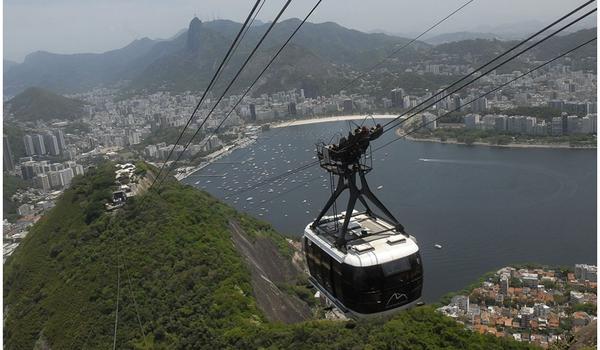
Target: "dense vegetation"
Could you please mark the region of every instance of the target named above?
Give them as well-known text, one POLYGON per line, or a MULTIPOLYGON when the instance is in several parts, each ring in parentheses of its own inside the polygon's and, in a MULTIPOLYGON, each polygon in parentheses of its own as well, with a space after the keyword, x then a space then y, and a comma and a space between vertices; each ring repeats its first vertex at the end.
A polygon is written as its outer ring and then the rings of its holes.
MULTIPOLYGON (((153 130, 137 147, 139 149, 143 149, 145 146, 164 142, 168 145, 173 145, 178 138, 183 128, 181 127, 170 127, 168 128, 161 128, 153 130)), ((186 131, 183 136, 179 144, 183 144, 187 143, 194 134, 195 130, 186 129, 186 131)), ((202 132, 193 139, 196 143, 202 140, 203 134, 202 132)))
POLYGON ((81 121, 76 120, 76 121, 69 122, 67 126, 64 128, 64 132, 68 134, 77 134, 88 133, 92 131, 89 125, 81 121))
MULTIPOLYGON (((29 86, 39 86, 61 92, 90 91, 93 87, 114 85, 124 81, 130 81, 123 88, 124 97, 131 91, 202 91, 209 81, 216 64, 224 55, 226 48, 242 25, 225 19, 201 23, 197 18, 189 24, 189 29, 168 40, 139 39, 122 48, 98 54, 55 54, 41 51, 29 54, 23 63, 16 65, 6 72, 4 82, 5 93, 9 96, 17 93, 29 86)), ((407 43, 409 39, 378 33, 366 33, 342 27, 332 22, 318 23, 307 22, 255 87, 253 94, 303 88, 307 97, 337 93, 345 83, 407 43)), ((427 62, 442 64, 467 64, 478 66, 510 48, 516 41, 475 39, 456 41, 435 46, 418 41, 395 53, 376 70, 365 76, 356 87, 378 97, 389 94, 388 85, 395 87, 399 84, 410 92, 422 94, 425 88, 432 90, 440 88, 439 80, 458 78, 437 76, 432 79, 405 71, 427 62)), ((527 57, 521 57, 501 67, 498 73, 507 73, 529 69, 533 61, 546 60, 592 37, 596 28, 583 30, 554 38, 528 52, 527 57)), ((277 23, 240 77, 239 82, 233 85, 231 92, 238 93, 244 89, 299 23, 299 19, 288 19, 277 23)), ((265 23, 250 28, 245 40, 241 42, 229 65, 237 68, 269 25, 265 23)), ((575 70, 596 71, 596 44, 594 43, 570 54, 570 63, 575 70)), ((233 75, 236 69, 227 69, 217 84, 216 91, 220 91, 233 75)))
POLYGON ((19 177, 10 175, 4 172, 3 177, 3 218, 8 220, 12 222, 17 218, 17 206, 11 199, 18 189, 23 189, 27 188, 27 183, 19 177))
POLYGON ((15 115, 16 118, 22 121, 27 121, 44 120, 48 121, 54 119, 76 119, 83 116, 83 102, 73 99, 67 98, 45 89, 37 87, 29 87, 15 97, 8 101, 9 112, 15 115))
POLYGON ((24 144, 23 137, 26 133, 22 128, 15 125, 15 124, 4 121, 3 126, 4 130, 3 131, 7 137, 15 163, 18 161, 18 158, 26 156, 25 148, 24 144))
POLYGON ((114 167, 109 163, 98 166, 84 177, 78 177, 50 212, 34 226, 30 233, 4 267, 5 327, 5 349, 30 349, 36 346, 58 349, 105 349, 112 346, 117 300, 119 306, 116 344, 119 348, 166 349, 178 348, 209 349, 237 348, 246 349, 266 348, 321 349, 425 349, 446 348, 489 349, 524 349, 527 345, 471 332, 427 306, 401 313, 389 321, 379 320, 352 322, 314 321, 292 325, 268 323, 255 304, 248 270, 231 242, 227 221, 236 219, 252 237, 265 234, 280 242, 282 238, 274 235, 269 225, 238 213, 207 194, 171 181, 158 193, 148 193, 137 200, 132 199, 118 212, 110 214, 101 209, 110 194, 114 167))

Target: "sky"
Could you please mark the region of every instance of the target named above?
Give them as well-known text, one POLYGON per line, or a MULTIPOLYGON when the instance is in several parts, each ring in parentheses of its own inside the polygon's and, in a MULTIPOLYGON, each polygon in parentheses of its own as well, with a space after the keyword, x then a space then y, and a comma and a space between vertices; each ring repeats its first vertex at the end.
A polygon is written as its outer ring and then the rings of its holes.
MULTIPOLYGON (((188 25, 194 15, 205 21, 216 19, 229 19, 242 22, 253 5, 254 0, 38 0, 4 0, 3 15, 3 54, 5 59, 21 62, 27 54, 40 50, 61 53, 101 52, 122 47, 134 40, 144 37, 157 38, 169 38, 188 25)), ((324 0, 309 21, 317 23, 331 21, 347 27, 363 31, 381 31, 410 37, 418 34, 469 0, 421 0, 417 1, 399 0, 324 0)), ((434 34, 467 31, 500 32, 515 29, 532 30, 539 28, 575 8, 585 1, 563 0, 475 0, 437 28, 434 34)), ((303 17, 317 0, 295 0, 284 14, 284 18, 303 17)), ((271 21, 283 4, 285 0, 267 0, 258 18, 263 21, 271 21)), ((587 26, 595 25, 595 17, 587 26)))

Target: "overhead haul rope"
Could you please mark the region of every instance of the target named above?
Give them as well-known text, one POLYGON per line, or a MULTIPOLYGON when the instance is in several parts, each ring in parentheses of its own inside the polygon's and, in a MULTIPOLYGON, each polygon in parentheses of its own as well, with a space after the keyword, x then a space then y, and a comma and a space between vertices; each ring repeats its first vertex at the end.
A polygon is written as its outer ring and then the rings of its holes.
MULTIPOLYGON (((504 87, 534 72, 579 49, 597 40, 598 38, 594 37, 571 49, 553 58, 518 76, 475 98, 436 118, 423 124, 404 134, 374 149, 373 153, 387 147, 391 144, 404 138, 416 132, 422 128, 446 116, 447 116, 463 107, 468 105, 479 99, 499 90, 504 87)), ((300 182, 298 185, 270 199, 269 202, 288 193, 292 192, 304 186, 304 184, 300 182)), ((318 179, 320 177, 316 176, 304 182, 305 183, 309 183, 318 179)), ((246 190, 237 193, 247 192, 246 190)))
MULTIPOLYGON (((291 40, 320 4, 323 0, 318 0, 317 2, 310 11, 283 44, 260 73, 233 106, 222 120, 215 130, 212 132, 211 136, 216 134, 235 109, 252 88, 259 80, 291 40)), ((174 169, 175 163, 180 159, 183 154, 183 151, 171 166, 170 170, 174 169)), ((273 27, 279 17, 279 15, 269 28, 265 34, 266 35, 273 27)), ((206 117, 207 119, 214 110, 220 100, 220 98, 206 117)), ((184 152, 191 143, 195 136, 195 134, 184 148, 184 152)), ((223 97, 233 83, 233 80, 221 96, 221 98, 223 97)), ((240 68, 244 69, 245 64, 240 68)), ((207 138, 204 144, 207 142, 208 138, 207 138)), ((263 41, 261 40, 258 45, 263 41)), ((164 177, 161 182, 164 181, 164 177)))
POLYGON ((550 60, 545 62, 526 72, 500 85, 493 89, 482 94, 446 113, 421 125, 397 138, 394 139, 379 147, 374 150, 374 152, 386 147, 390 144, 406 137, 416 132, 422 128, 436 121, 457 111, 461 108, 478 100, 479 99, 499 90, 504 87, 523 77, 528 75, 533 72, 538 70, 580 48, 589 44, 598 39, 594 37, 550 60))
MULTIPOLYGON (((585 14, 547 36, 541 40, 533 44, 502 62, 471 81, 464 84, 461 88, 465 87, 514 59, 520 55, 545 41, 562 31, 587 17, 597 11, 594 9, 585 14)), ((289 170, 286 172, 268 179, 261 181, 236 192, 237 193, 243 193, 269 183, 277 180, 305 170, 318 164, 318 161, 313 161, 302 165, 297 168, 289 170)), ((421 109, 399 123, 395 127, 405 122, 416 115, 442 100, 446 98, 454 92, 451 93, 443 97, 421 109)), ((569 15, 580 9, 591 2, 587 2, 587 3, 570 12, 569 15)), ((488 63, 479 68, 481 68, 489 65, 488 63)), ((490 63, 498 59, 495 57, 490 63)), ((564 19, 567 16, 563 16, 560 20, 564 19)), ((507 51, 512 51, 516 46, 507 51)), ((559 22, 555 21, 551 26, 559 22)), ((464 80, 464 77, 459 80, 460 81, 464 80)), ((497 57, 505 56, 503 54, 497 57)), ((456 85, 454 82, 451 86, 456 85)), ((384 130, 385 132, 390 130, 384 130)), ((530 40, 533 36, 529 38, 530 40)))
POLYGON ((266 31, 236 73, 219 97, 201 123, 195 132, 186 144, 183 150, 169 167, 167 173, 159 183, 159 187, 174 168, 175 164, 179 161, 191 143, 201 130, 203 126, 222 100, 226 94, 233 85, 246 66, 257 51, 265 39, 289 5, 292 0, 287 0, 284 5, 266 31))
MULTIPOLYGON (((412 44, 438 26, 460 11, 475 0, 469 0, 458 8, 446 16, 435 23, 420 34, 412 39, 408 42, 399 48, 393 51, 374 65, 369 68, 364 72, 354 79, 345 85, 340 91, 345 89, 356 82, 362 76, 371 71, 382 64, 382 63, 396 55, 403 50, 412 44)), ((283 130, 288 127, 296 121, 292 120, 285 125, 279 126, 275 132, 270 136, 273 137, 283 130)))
MULTIPOLYGON (((246 35, 242 33, 247 26, 251 17, 261 0, 257 0, 254 6, 245 21, 244 24, 236 36, 229 49, 228 52, 222 61, 219 67, 211 80, 200 101, 197 105, 194 111, 190 117, 186 126, 187 128, 201 104, 209 89, 217 79, 223 68, 231 58, 231 55, 239 45, 240 37, 242 38, 246 35)), ((134 300, 138 321, 143 337, 145 337, 145 333, 141 324, 141 318, 140 318, 135 297, 132 292, 132 297, 134 300)), ((117 305, 117 312, 115 322, 115 326, 113 342, 113 348, 116 347, 116 339, 118 319, 118 303, 117 305)), ((274 22, 280 17, 291 1, 289 0, 285 5, 274 22)), ((154 179, 149 189, 150 191, 152 189, 156 181, 160 175, 160 172, 154 179)), ((120 293, 120 272, 118 269, 118 293, 120 293)), ((128 270, 126 270, 129 282, 130 290, 131 292, 132 285, 128 270)), ((177 141, 174 147, 175 147, 185 131, 185 127, 179 136, 177 141)), ((167 162, 167 161, 166 160, 161 168, 161 173, 167 162)), ((258 45, 253 51, 250 56, 256 51, 258 45)), ((268 30, 260 41, 268 34, 268 30)), ((149 203, 152 201, 147 201, 143 203, 149 203)), ((256 14, 252 20, 252 21, 256 18, 256 14)), ((172 153, 173 149, 172 149, 170 154, 172 153)), ((272 28, 271 24, 270 28, 272 28)))
MULTIPOLYGON (((506 55, 520 47, 526 43, 580 10, 596 0, 589 0, 563 16, 548 25, 512 47, 500 55, 489 61, 450 85, 420 103, 414 107, 403 113, 396 118, 391 120, 384 124, 384 128, 398 120, 403 116, 413 111, 427 102, 470 77, 474 75, 506 55)), ((504 63, 529 50, 545 41, 560 32, 578 22, 597 10, 594 8, 593 10, 556 31, 513 56, 504 63)), ((481 75, 472 80, 469 84, 486 75, 486 73, 482 73, 481 75)), ((446 97, 454 93, 468 84, 466 84, 450 93, 446 97)), ((500 64, 487 71, 488 73, 504 64, 500 64)))
POLYGON ((150 187, 152 189, 156 181, 162 173, 168 161, 172 155, 174 150, 183 136, 186 130, 194 118, 195 114, 199 109, 209 91, 213 86, 229 58, 232 56, 237 46, 238 41, 244 30, 247 26, 253 14, 256 10, 261 0, 257 0, 254 5, 230 46, 228 50, 203 93, 200 99, 189 118, 170 151, 166 159, 163 163, 158 174, 155 178, 150 187))
POLYGON ((378 67, 386 61, 396 55, 401 51, 412 44, 425 35, 434 29, 467 6, 475 0, 469 0, 456 9, 446 16, 438 21, 428 28, 423 32, 399 48, 393 51, 378 62, 370 67, 365 71, 360 74, 348 83, 342 86, 341 91, 346 89, 352 85, 361 78, 373 70, 378 67))

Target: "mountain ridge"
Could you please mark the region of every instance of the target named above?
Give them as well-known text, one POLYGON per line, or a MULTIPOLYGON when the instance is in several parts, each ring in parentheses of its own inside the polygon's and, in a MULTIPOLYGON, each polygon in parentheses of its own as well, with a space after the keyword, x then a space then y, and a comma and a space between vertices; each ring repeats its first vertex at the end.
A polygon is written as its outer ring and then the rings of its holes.
MULTIPOLYGON (((71 93, 109 84, 113 84, 120 80, 132 80, 130 88, 139 89, 155 89, 169 86, 176 89, 181 85, 183 89, 202 89, 211 72, 205 71, 224 55, 225 49, 241 25, 233 21, 223 20, 203 22, 197 19, 192 20, 194 31, 190 33, 190 27, 183 33, 170 39, 164 40, 141 39, 144 46, 139 41, 135 41, 124 47, 99 54, 56 54, 45 52, 36 52, 28 55, 23 63, 12 67, 11 71, 5 77, 5 94, 10 95, 21 91, 29 86, 40 86, 52 89, 60 93, 71 93), (191 50, 201 55, 195 57, 184 52, 202 33, 213 36, 212 40, 205 41, 202 50, 191 50), (201 56, 206 49, 211 55, 201 56), (171 70, 177 78, 168 76, 171 70), (183 83, 177 82, 179 78, 184 79, 183 83), (190 66, 194 62, 200 65, 190 66)), ((364 55, 374 49, 384 50, 394 43, 399 45, 409 40, 378 34, 367 34, 340 26, 332 22, 318 23, 307 22, 292 42, 316 54, 323 61, 336 61, 336 57, 343 54, 347 63, 365 59, 364 55)), ((264 61, 265 51, 272 52, 272 47, 278 47, 300 21, 299 19, 288 19, 276 24, 256 56, 260 60, 264 61)), ((269 24, 258 24, 252 26, 245 39, 239 46, 237 55, 232 60, 231 67, 241 64, 241 56, 248 53, 269 24)))
POLYGON ((460 31, 458 32, 446 33, 433 36, 423 40, 429 44, 436 45, 453 42, 460 41, 476 39, 497 40, 505 41, 510 39, 503 38, 501 35, 497 35, 492 33, 478 32, 460 31))
MULTIPOLYGON (((144 38, 136 40, 124 47, 99 54, 75 54, 63 55, 39 51, 28 55, 23 63, 11 66, 4 76, 4 91, 6 96, 11 96, 30 86, 38 86, 64 93, 81 92, 96 87, 119 85, 124 91, 135 92, 172 91, 177 92, 203 90, 242 24, 228 20, 203 22, 195 17, 189 24, 187 29, 169 39, 159 40, 144 38)), ((366 33, 344 27, 333 22, 313 23, 307 22, 289 44, 297 48, 294 55, 287 55, 288 62, 282 64, 283 57, 278 58, 269 70, 266 78, 261 79, 261 88, 251 92, 272 92, 307 86, 316 93, 325 95, 339 92, 339 88, 352 77, 407 43, 409 39, 378 33, 366 33), (284 76, 278 76, 278 68, 294 66, 298 61, 301 68, 280 71, 284 76), (308 82, 304 79, 297 81, 298 77, 314 77, 308 82), (321 79, 321 72, 329 72, 321 79)), ((445 42, 434 46, 425 42, 417 41, 383 64, 381 68, 404 71, 410 64, 415 64, 439 55, 452 55, 463 57, 468 54, 482 62, 518 42, 478 37, 483 35, 474 34, 473 39, 445 42)), ((277 23, 230 92, 239 94, 254 78, 262 68, 255 62, 267 62, 269 58, 300 22, 296 17, 277 23)), ((216 87, 222 90, 269 25, 257 23, 250 28, 224 72, 216 87)), ((558 49, 567 48, 577 38, 581 39, 596 29, 588 29, 553 38, 547 42, 556 44, 545 50, 546 43, 528 53, 535 58, 545 58, 558 49)), ((595 57, 595 43, 571 55, 584 63, 575 65, 584 69, 595 69, 590 62, 585 62, 586 57, 595 57)), ((434 39, 441 41, 469 38, 472 34, 465 33, 452 33, 445 37, 434 39)), ((520 69, 524 64, 517 61, 506 69, 520 69)), ((470 63, 460 58, 453 63, 464 64, 470 63)), ((369 79, 379 79, 375 75, 369 79)))
POLYGON ((26 56, 24 62, 13 67, 4 75, 4 91, 9 95, 18 93, 31 86, 38 86, 56 91, 60 93, 69 93, 93 88, 114 82, 116 78, 123 79, 122 74, 127 74, 127 63, 144 54, 152 48, 156 42, 146 38, 136 40, 119 49, 112 50, 99 54, 91 53, 69 54, 57 54, 44 51, 37 51, 26 56))

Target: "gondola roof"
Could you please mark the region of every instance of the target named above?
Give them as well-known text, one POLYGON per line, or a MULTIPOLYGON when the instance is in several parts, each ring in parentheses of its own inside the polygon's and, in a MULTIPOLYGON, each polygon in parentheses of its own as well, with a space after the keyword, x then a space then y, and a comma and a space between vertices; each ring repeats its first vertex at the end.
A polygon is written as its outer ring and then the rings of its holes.
MULTIPOLYGON (((339 262, 354 266, 373 266, 396 260, 416 253, 419 249, 413 236, 407 236, 397 232, 392 224, 380 218, 376 220, 368 215, 354 211, 348 229, 345 249, 336 247, 336 225, 333 217, 324 217, 322 224, 312 230, 310 223, 305 230, 305 236, 339 262)), ((341 227, 345 214, 343 211, 341 215, 337 215, 338 228, 341 227)))

